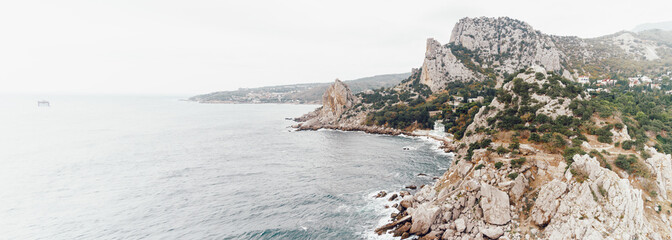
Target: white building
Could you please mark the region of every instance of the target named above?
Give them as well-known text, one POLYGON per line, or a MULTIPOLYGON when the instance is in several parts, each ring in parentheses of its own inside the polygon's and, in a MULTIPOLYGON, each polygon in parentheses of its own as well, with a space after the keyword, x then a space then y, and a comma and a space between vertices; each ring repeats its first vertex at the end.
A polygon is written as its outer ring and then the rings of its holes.
POLYGON ((589 78, 588 76, 579 76, 578 81, 578 83, 583 84, 588 84, 590 83, 589 78))
POLYGON ((652 79, 646 76, 642 76, 640 80, 641 80, 641 82, 646 84, 651 83, 652 83, 652 79))

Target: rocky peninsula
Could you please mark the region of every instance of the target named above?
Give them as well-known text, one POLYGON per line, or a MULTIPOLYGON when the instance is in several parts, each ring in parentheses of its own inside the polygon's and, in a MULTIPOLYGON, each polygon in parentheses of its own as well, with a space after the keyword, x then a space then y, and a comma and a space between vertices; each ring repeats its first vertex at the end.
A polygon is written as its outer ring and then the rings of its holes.
MULTIPOLYGON (((576 83, 580 74, 590 74, 594 79, 613 72, 627 71, 610 60, 621 59, 649 66, 658 66, 656 61, 637 51, 624 51, 617 41, 611 41, 621 35, 590 39, 545 35, 523 22, 508 18, 465 18, 455 24, 449 44, 443 45, 432 39, 428 39, 424 64, 399 85, 379 92, 354 94, 338 79, 324 93, 322 107, 297 119, 299 130, 313 130, 323 128, 386 134, 412 134, 414 130, 427 128, 432 122, 441 121, 454 138, 445 142, 445 150, 456 153, 453 165, 434 183, 421 188, 413 195, 402 192, 389 200, 397 210, 386 224, 377 227, 376 232, 406 238, 415 236, 420 239, 672 239, 672 159, 667 143, 667 118, 666 102, 641 103, 636 99, 664 99, 664 93, 653 91, 649 92, 622 85, 603 87, 605 93, 588 92, 590 86, 576 83), (595 71, 596 62, 604 68, 595 71), (648 111, 645 106, 659 111, 648 111), (633 104, 620 103, 627 100, 633 104)), ((658 46, 661 57, 670 48, 642 38, 637 44, 658 46)), ((640 71, 665 71, 663 67, 641 69, 640 71)))

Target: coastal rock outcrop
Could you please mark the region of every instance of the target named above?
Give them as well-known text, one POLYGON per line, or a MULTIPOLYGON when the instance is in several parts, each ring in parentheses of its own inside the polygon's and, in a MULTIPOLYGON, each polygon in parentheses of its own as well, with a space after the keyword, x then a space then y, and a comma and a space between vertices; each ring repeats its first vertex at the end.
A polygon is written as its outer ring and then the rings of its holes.
POLYGON ((335 129, 347 131, 363 131, 369 133, 396 135, 403 133, 403 131, 396 129, 378 126, 368 126, 363 123, 366 117, 368 112, 353 107, 361 103, 361 99, 354 95, 346 84, 336 78, 334 83, 327 89, 323 95, 323 105, 315 110, 293 120, 301 123, 293 126, 301 130, 335 129))
POLYGON ((300 128, 317 128, 325 126, 336 125, 346 111, 352 107, 358 100, 354 96, 346 84, 337 79, 327 90, 322 97, 323 106, 313 112, 303 116, 300 120, 307 121, 300 128))

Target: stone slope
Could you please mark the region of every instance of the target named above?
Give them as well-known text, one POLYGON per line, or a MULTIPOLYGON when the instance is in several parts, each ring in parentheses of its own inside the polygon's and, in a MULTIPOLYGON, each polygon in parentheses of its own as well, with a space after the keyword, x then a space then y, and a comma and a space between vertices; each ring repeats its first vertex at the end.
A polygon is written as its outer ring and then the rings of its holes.
MULTIPOLYGON (((651 157, 645 160, 649 167, 659 199, 651 200, 642 190, 643 184, 650 180, 609 169, 589 155, 574 155, 570 166, 560 154, 550 152, 541 144, 521 144, 517 156, 508 153, 501 155, 491 150, 498 146, 510 145, 497 137, 477 129, 493 129, 500 120, 501 113, 524 106, 523 99, 533 102, 537 109, 536 114, 546 114, 551 120, 563 116, 575 117, 568 106, 571 101, 589 99, 585 94, 549 96, 549 91, 559 91, 570 86, 556 80, 539 65, 518 74, 509 82, 499 84, 501 93, 493 99, 488 108, 481 108, 467 129, 473 133, 450 145, 456 152, 455 164, 431 186, 426 186, 414 195, 405 196, 398 208, 397 219, 406 218, 409 223, 408 235, 415 235, 423 239, 670 239, 672 235, 672 220, 667 212, 653 213, 656 206, 669 206, 672 187, 672 156, 658 153, 654 148, 645 148, 651 157), (469 154, 466 147, 484 140, 493 140, 486 146, 482 146, 469 154), (520 157, 526 157, 523 163, 513 164, 520 157), (509 94, 508 101, 498 98, 509 94), (554 86, 543 91, 538 90, 550 85, 554 86), (524 85, 530 90, 516 89, 524 85)), ((612 130, 614 139, 621 141, 630 138, 625 128, 618 131, 612 130)), ((579 147, 587 153, 596 149, 585 143, 579 147)), ((397 228, 392 232, 401 236, 404 229, 397 228)))
MULTIPOLYGON (((621 178, 614 172, 601 166, 597 160, 587 155, 575 155, 573 163, 568 171, 564 171, 566 166, 561 163, 556 167, 552 167, 553 161, 548 159, 538 159, 523 167, 520 174, 514 181, 505 177, 511 170, 494 168, 493 162, 507 160, 480 150, 476 159, 486 167, 477 170, 473 168, 475 164, 463 161, 452 167, 432 186, 426 186, 413 196, 405 196, 398 207, 400 211, 396 218, 407 218, 410 223, 410 233, 422 237, 419 239, 669 239, 672 234, 672 223, 668 222, 669 213, 653 214, 647 211, 641 190, 632 185, 628 179, 621 178)), ((669 163, 672 159, 668 156, 665 160, 669 163)))

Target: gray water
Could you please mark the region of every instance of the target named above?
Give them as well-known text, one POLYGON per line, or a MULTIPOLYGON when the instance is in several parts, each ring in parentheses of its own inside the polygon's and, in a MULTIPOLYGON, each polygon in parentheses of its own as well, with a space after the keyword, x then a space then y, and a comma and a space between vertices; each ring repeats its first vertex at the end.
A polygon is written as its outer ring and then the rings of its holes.
POLYGON ((180 101, 176 97, 114 96, 50 96, 50 108, 38 108, 36 102, 43 96, 0 96, 0 202, 0 239, 356 239, 377 238, 371 231, 392 210, 384 208, 385 200, 371 198, 379 190, 398 191, 408 184, 429 184, 432 176, 440 176, 450 164, 450 158, 436 150, 436 144, 424 139, 335 131, 310 131, 294 132, 287 127, 295 123, 283 118, 299 116, 317 107, 304 105, 249 105, 203 104, 180 101), (412 147, 411 151, 401 150, 407 146, 412 147), (429 177, 416 176, 425 172, 429 177))

